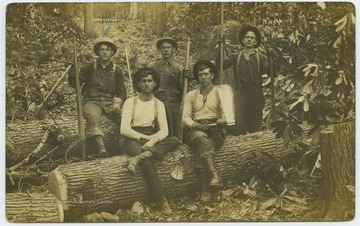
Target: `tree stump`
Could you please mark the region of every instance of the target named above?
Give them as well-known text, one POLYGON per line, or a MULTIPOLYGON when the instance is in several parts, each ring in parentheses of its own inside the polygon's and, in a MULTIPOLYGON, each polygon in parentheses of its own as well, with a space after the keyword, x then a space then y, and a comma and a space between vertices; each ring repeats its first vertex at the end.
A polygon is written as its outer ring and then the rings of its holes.
POLYGON ((354 217, 355 209, 355 194, 350 191, 346 186, 355 186, 355 125, 354 121, 349 123, 346 123, 328 126, 330 127, 320 133, 320 149, 321 153, 323 190, 321 201, 323 212, 323 221, 346 221, 350 220, 354 217))
MULTIPOLYGON (((91 161, 74 163, 66 165, 60 166, 53 171, 49 173, 49 190, 60 200, 64 201, 64 210, 68 210, 70 220, 80 218, 84 215, 89 213, 102 211, 113 212, 124 206, 130 205, 139 200, 149 200, 151 195, 147 188, 140 170, 133 176, 126 168, 126 156, 116 156, 105 159, 98 159, 91 161)), ((267 152, 275 157, 281 157, 290 152, 283 144, 282 140, 276 140, 274 135, 270 130, 242 136, 228 136, 221 150, 216 154, 215 161, 217 167, 220 175, 224 181, 232 180, 241 181, 247 180, 252 175, 247 175, 245 171, 245 167, 249 161, 248 158, 254 153, 267 152)), ((172 197, 199 191, 199 180, 195 172, 190 173, 185 175, 183 180, 179 181, 173 179, 170 175, 177 163, 172 154, 168 154, 161 160, 156 162, 156 166, 165 191, 166 195, 172 197)), ((185 156, 195 165, 195 158, 192 152, 185 148, 184 149, 185 156)))
POLYGON ((47 193, 35 193, 31 194, 23 193, 6 193, 6 216, 9 222, 16 223, 34 223, 57 222, 64 222, 64 213, 62 204, 59 201, 53 194, 47 193))

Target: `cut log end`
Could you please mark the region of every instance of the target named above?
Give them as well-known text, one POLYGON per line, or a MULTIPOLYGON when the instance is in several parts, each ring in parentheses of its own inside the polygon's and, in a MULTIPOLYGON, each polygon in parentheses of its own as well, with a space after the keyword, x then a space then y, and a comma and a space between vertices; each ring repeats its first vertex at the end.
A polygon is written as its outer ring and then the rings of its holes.
MULTIPOLYGON (((60 199, 59 200, 65 201, 68 200, 68 196, 67 192, 68 188, 67 182, 63 175, 59 171, 60 169, 58 168, 53 171, 49 173, 48 178, 48 184, 50 192, 60 199)), ((68 206, 65 202, 64 204, 64 210, 68 210, 68 206)))

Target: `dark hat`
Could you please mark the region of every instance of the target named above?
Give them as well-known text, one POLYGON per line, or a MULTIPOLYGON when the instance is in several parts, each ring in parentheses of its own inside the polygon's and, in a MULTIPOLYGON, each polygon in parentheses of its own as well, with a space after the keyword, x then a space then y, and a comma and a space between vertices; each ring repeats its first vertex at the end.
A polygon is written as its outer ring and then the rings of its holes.
POLYGON ((261 34, 259 30, 255 27, 248 25, 247 25, 242 29, 241 30, 239 34, 239 38, 242 45, 244 45, 243 42, 242 42, 247 32, 251 31, 254 32, 254 33, 256 37, 257 43, 254 47, 256 48, 260 46, 261 42, 261 34))
POLYGON ((117 52, 117 48, 112 39, 107 37, 102 37, 98 39, 97 38, 96 44, 94 46, 94 51, 97 56, 98 54, 98 50, 101 44, 104 44, 112 46, 110 47, 114 50, 114 54, 113 52, 112 56, 117 52))
POLYGON ((205 65, 206 67, 211 69, 214 75, 214 78, 211 80, 214 82, 217 80, 218 76, 218 70, 216 66, 211 61, 207 60, 200 60, 196 62, 193 68, 193 72, 194 78, 198 81, 199 81, 198 78, 199 68, 201 65, 205 65))
POLYGON ((154 93, 160 88, 160 84, 161 82, 159 74, 153 69, 148 67, 143 67, 145 68, 141 68, 136 71, 133 77, 133 85, 136 91, 141 92, 141 90, 138 84, 140 81, 144 76, 143 74, 147 72, 152 75, 153 79, 156 83, 156 85, 153 90, 153 94, 154 93))
POLYGON ((169 37, 164 37, 166 38, 163 38, 157 41, 156 46, 158 50, 159 50, 164 42, 167 42, 171 44, 175 49, 175 51, 176 51, 178 47, 178 43, 173 39, 169 37))

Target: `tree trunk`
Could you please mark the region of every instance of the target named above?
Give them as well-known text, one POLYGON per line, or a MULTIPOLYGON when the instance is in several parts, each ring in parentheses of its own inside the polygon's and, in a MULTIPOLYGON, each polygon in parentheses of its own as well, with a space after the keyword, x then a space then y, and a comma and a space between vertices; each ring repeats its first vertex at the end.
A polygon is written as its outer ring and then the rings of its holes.
POLYGON ((31 194, 23 193, 6 193, 6 217, 9 222, 16 223, 34 223, 57 222, 64 222, 64 213, 62 204, 58 200, 55 196, 49 193, 35 193, 31 194))
MULTIPOLYGON (((81 162, 60 166, 49 174, 49 190, 61 200, 66 201, 65 210, 69 210, 69 219, 76 219, 81 217, 86 214, 102 211, 113 212, 123 206, 130 205, 136 201, 141 200, 149 200, 151 196, 145 184, 144 180, 140 171, 134 176, 126 169, 126 156, 118 156, 105 159, 97 159, 93 161, 81 162)), ((246 174, 245 169, 248 169, 249 158, 253 153, 267 152, 275 157, 279 157, 283 156, 290 151, 285 148, 281 140, 275 140, 273 132, 265 131, 243 136, 228 136, 223 147, 216 155, 215 160, 218 169, 221 176, 224 181, 247 181, 251 175, 246 174)), ((176 165, 173 155, 167 154, 162 161, 156 161, 156 166, 165 191, 167 196, 177 196, 190 193, 199 190, 199 181, 195 172, 190 173, 185 175, 183 180, 179 181, 173 179, 170 175, 176 165)), ((195 159, 191 152, 186 148, 184 148, 185 155, 194 165, 195 159)))
POLYGON ((348 221, 353 219, 355 211, 355 195, 346 186, 355 186, 355 122, 350 123, 344 123, 330 126, 329 128, 321 132, 320 137, 320 146, 322 166, 323 193, 320 201, 324 211, 323 214, 323 220, 328 221, 348 221))
POLYGON ((84 32, 86 37, 88 38, 92 38, 95 36, 94 25, 93 5, 93 3, 85 3, 84 16, 84 32))
POLYGON ((355 209, 355 191, 352 192, 350 187, 355 188, 355 122, 350 122, 330 126, 320 132, 320 147, 322 176, 322 191, 317 201, 312 208, 313 210, 308 212, 303 219, 313 221, 348 221, 354 219, 355 209))
POLYGON ((130 18, 137 18, 138 16, 138 3, 136 2, 130 2, 130 18))
POLYGON ((153 33, 158 35, 162 35, 166 30, 166 4, 168 3, 164 2, 161 2, 153 4, 155 8, 154 10, 153 19, 153 33))

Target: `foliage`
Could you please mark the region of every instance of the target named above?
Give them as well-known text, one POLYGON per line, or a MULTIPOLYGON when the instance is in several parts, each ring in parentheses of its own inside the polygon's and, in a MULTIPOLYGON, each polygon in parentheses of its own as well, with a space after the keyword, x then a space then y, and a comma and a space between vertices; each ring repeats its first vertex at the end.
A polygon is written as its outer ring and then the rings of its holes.
MULTIPOLYGON (((63 56, 70 40, 76 35, 81 40, 82 35, 81 30, 73 20, 71 15, 75 12, 75 4, 28 4, 14 3, 7 6, 6 49, 7 58, 6 65, 7 74, 6 81, 6 92, 7 120, 25 119, 28 106, 34 101, 39 104, 52 87, 48 83, 46 74, 53 74, 64 68, 64 63, 57 65, 55 70, 46 64, 56 61, 63 61, 63 56)), ((56 104, 64 104, 64 96, 59 91, 54 98, 56 104)))
MULTIPOLYGON (((255 2, 249 3, 241 2, 235 3, 224 3, 225 18, 226 24, 232 21, 238 21, 242 24, 250 24, 258 27, 263 36, 263 42, 259 50, 273 59, 275 66, 275 80, 271 83, 271 76, 267 76, 266 89, 275 89, 275 108, 269 114, 268 125, 275 121, 272 127, 278 138, 283 138, 286 144, 302 132, 297 125, 305 122, 311 125, 324 125, 354 118, 355 92, 355 25, 354 6, 350 3, 328 3, 324 4, 315 2, 263 3, 255 2)), ((194 41, 193 46, 204 51, 198 55, 209 57, 213 56, 216 43, 216 38, 219 34, 220 14, 220 3, 193 3, 184 5, 177 10, 169 13, 173 16, 169 22, 176 32, 182 31, 188 33, 194 41)), ((231 51, 239 49, 237 37, 239 26, 233 26, 229 29, 225 26, 226 43, 231 51)))

